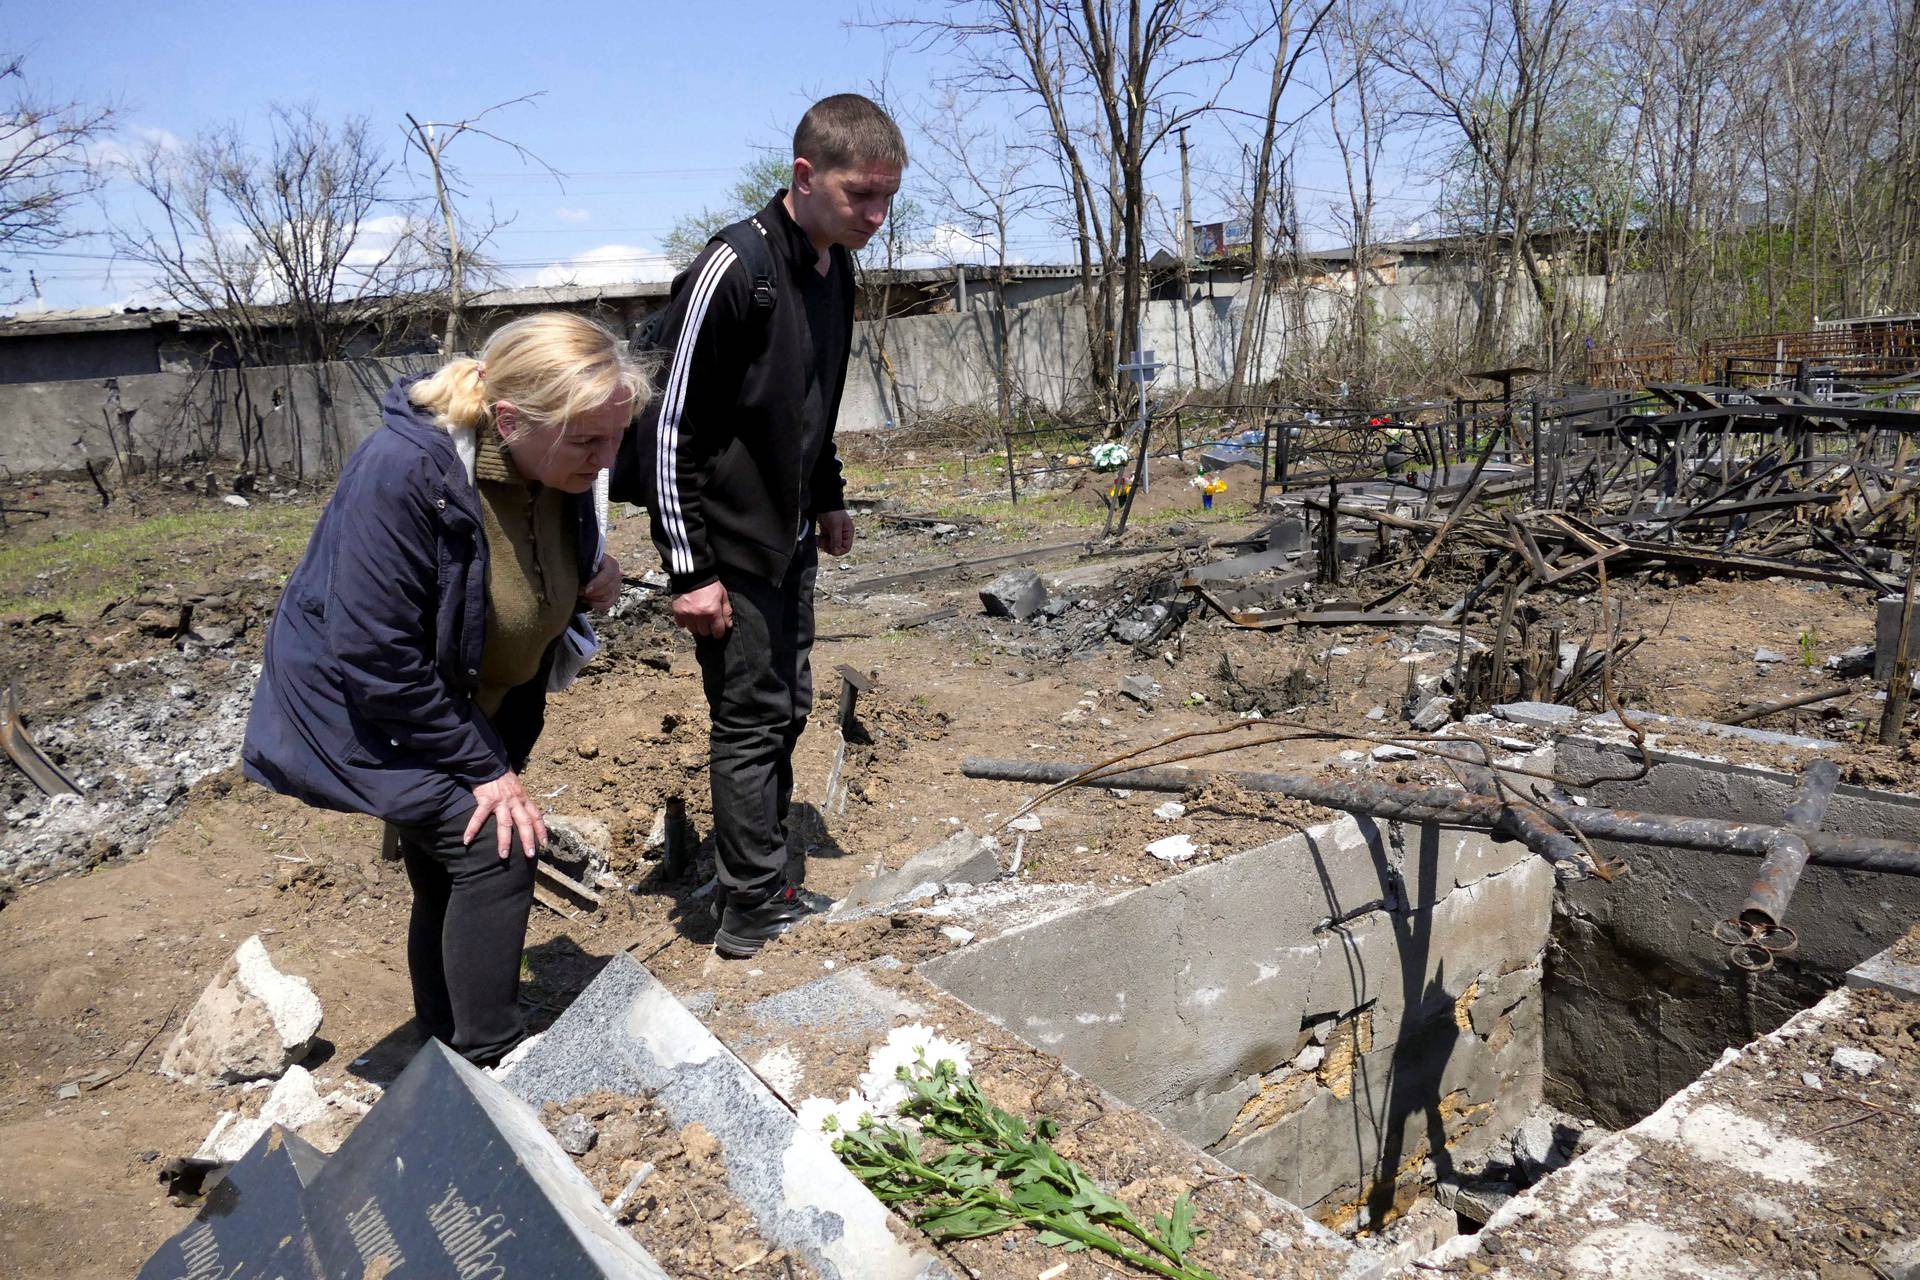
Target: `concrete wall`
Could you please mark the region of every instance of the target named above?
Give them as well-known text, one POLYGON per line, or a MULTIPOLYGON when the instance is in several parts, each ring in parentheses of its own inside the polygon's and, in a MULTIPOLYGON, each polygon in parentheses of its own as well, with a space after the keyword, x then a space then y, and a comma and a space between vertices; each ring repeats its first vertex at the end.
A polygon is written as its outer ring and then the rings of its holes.
POLYGON ((378 401, 395 377, 434 365, 433 357, 408 357, 246 371, 167 372, 125 377, 0 385, 0 465, 16 473, 80 470, 90 458, 97 466, 113 463, 116 447, 108 423, 124 443, 129 431, 140 465, 166 467, 216 451, 227 458, 237 456, 239 432, 239 380, 244 377, 258 412, 264 416, 267 459, 274 469, 311 475, 330 475, 353 447, 379 424, 378 401))
MULTIPOLYGON (((1799 950, 1778 957, 1773 972, 1749 976, 1729 965, 1727 949, 1709 935, 1713 924, 1738 912, 1758 863, 1748 858, 1601 843, 1603 855, 1628 861, 1630 875, 1612 884, 1588 881, 1557 894, 1555 944, 1547 954, 1547 1072, 1558 1104, 1619 1128, 1637 1121, 1711 1065, 1723 1051, 1769 1032, 1843 982, 1846 969, 1885 947, 1920 916, 1920 880, 1809 866, 1783 920, 1800 934, 1799 950)), ((1647 778, 1578 788, 1593 802, 1655 812, 1779 822, 1798 778, 1776 771, 1656 753, 1657 762, 1647 778)), ((1841 785, 1828 809, 1826 830, 1920 840, 1920 799, 1841 785)), ((1621 746, 1571 736, 1558 741, 1560 772, 1573 778, 1632 773, 1635 756, 1621 746)))
MULTIPOLYGON (((889 323, 883 365, 873 325, 858 324, 847 395, 838 423, 842 430, 880 429, 897 418, 969 406, 989 409, 995 402, 997 359, 991 310, 971 309, 965 313, 895 319, 889 323), (886 363, 898 385, 898 404, 893 401, 886 363)), ((1151 302, 1144 307, 1143 342, 1166 367, 1156 383, 1157 390, 1222 387, 1230 378, 1236 337, 1248 314, 1244 297, 1235 294, 1151 302)), ((1069 407, 1088 392, 1085 309, 1065 298, 1008 309, 1010 379, 1014 396, 1049 409, 1069 407)), ((1481 303, 1476 285, 1437 280, 1376 288, 1368 295, 1377 315, 1375 334, 1384 342, 1404 341, 1437 351, 1465 348, 1476 324, 1481 303)), ((1253 379, 1277 377, 1332 341, 1348 325, 1353 299, 1330 290, 1284 293, 1265 302, 1253 379)), ((1578 306, 1598 313, 1604 289, 1599 276, 1558 280, 1555 285, 1578 306)), ((1523 333, 1538 326, 1539 309, 1525 288, 1511 297, 1515 323, 1523 333)))
POLYGON ((1552 873, 1520 848, 1470 834, 1344 818, 1050 921, 979 943, 924 964, 922 974, 1330 1225, 1347 1225, 1394 1202, 1396 1173, 1453 1144, 1475 1145, 1509 1129, 1540 1097, 1540 956, 1548 935, 1552 873), (1009 983, 1008 974, 1045 975, 1042 981, 1009 983))
MULTIPOLYGON (((997 402, 998 351, 993 310, 973 308, 965 312, 894 319, 886 327, 884 361, 875 325, 857 324, 839 430, 883 429, 902 418, 969 407, 990 411, 997 402)), ((316 371, 303 366, 248 372, 248 384, 265 393, 281 391, 284 420, 270 424, 272 462, 324 474, 376 423, 378 398, 394 370, 429 367, 432 356, 350 360, 316 371), (332 404, 321 413, 321 386, 332 404)), ((106 378, 49 371, 46 381, 0 384, 0 464, 18 471, 78 468, 83 458, 112 458, 101 414, 110 393, 106 378)), ((233 371, 152 373, 115 378, 124 406, 138 406, 133 430, 163 460, 216 445, 230 453, 237 437, 231 419, 233 371)), ((1069 299, 1055 298, 1006 311, 1010 387, 1016 400, 1058 410, 1082 401, 1090 384, 1084 309, 1069 299)), ((1230 376, 1236 336, 1248 317, 1244 298, 1237 295, 1146 304, 1142 339, 1165 366, 1156 390, 1221 386, 1230 376)), ((1439 352, 1462 347, 1472 331, 1480 304, 1472 285, 1444 282, 1383 286, 1370 295, 1383 342, 1405 340, 1439 352)), ((1335 292, 1273 296, 1264 307, 1253 378, 1275 377, 1322 348, 1347 325, 1352 300, 1335 292)), ((1597 308, 1600 282, 1592 277, 1558 282, 1597 308)), ((605 310, 605 318, 618 325, 632 322, 652 304, 635 301, 629 309, 605 310)), ((516 313, 509 308, 475 318, 476 335, 516 313)), ((1522 324, 1533 324, 1532 298, 1523 292, 1516 301, 1522 324)))

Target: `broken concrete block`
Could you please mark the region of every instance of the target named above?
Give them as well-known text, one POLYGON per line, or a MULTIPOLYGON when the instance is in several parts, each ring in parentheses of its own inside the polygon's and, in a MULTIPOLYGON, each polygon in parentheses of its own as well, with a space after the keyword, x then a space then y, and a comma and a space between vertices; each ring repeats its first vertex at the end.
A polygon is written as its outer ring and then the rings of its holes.
POLYGON ((570 1154, 578 1156, 587 1154, 597 1142, 598 1130, 584 1115, 577 1112, 568 1114, 555 1129, 555 1136, 561 1147, 570 1154))
POLYGON ((1904 959, 1916 939, 1920 939, 1920 926, 1907 934, 1907 940, 1875 954, 1852 968, 1845 977, 1848 987, 1878 989, 1910 1001, 1920 1001, 1920 965, 1904 959))
MULTIPOLYGON (((1444 653, 1454 652, 1460 648, 1462 633, 1447 628, 1429 625, 1419 628, 1414 637, 1413 644, 1414 651, 1444 653)), ((1485 651, 1487 646, 1470 635, 1465 637, 1465 652, 1470 654, 1485 651)))
POLYGON ((1829 1063, 1837 1070, 1844 1071, 1862 1079, 1870 1077, 1883 1060, 1879 1054, 1853 1046, 1839 1046, 1834 1049, 1829 1063))
POLYGON ((1016 569, 1000 575, 978 592, 987 615, 1024 620, 1041 610, 1048 600, 1047 591, 1037 572, 1030 569, 1016 569))
POLYGON ((1410 760, 1418 759, 1418 753, 1409 748, 1392 744, 1381 744, 1372 748, 1370 755, 1373 760, 1379 762, 1410 760))
POLYGON ((1571 706, 1533 701, 1498 704, 1491 709, 1493 715, 1510 722, 1550 729, 1571 727, 1583 713, 1571 706))
POLYGON ((1443 1181, 1437 1184, 1435 1190, 1436 1198, 1469 1221, 1483 1224, 1521 1190, 1512 1183, 1479 1180, 1443 1181))
POLYGON ((235 1111, 223 1111, 194 1156, 226 1163, 239 1161, 274 1124, 297 1132, 323 1152, 335 1150, 359 1117, 369 1112, 369 1106, 338 1090, 322 1096, 309 1072, 296 1064, 275 1085, 257 1117, 245 1118, 235 1111))
POLYGON ((1190 835, 1183 833, 1154 841, 1147 845, 1145 851, 1154 858, 1171 863, 1180 863, 1197 856, 1200 850, 1194 846, 1190 835))
POLYGON ((1113 635, 1123 643, 1132 644, 1148 643, 1157 638, 1171 626, 1173 619, 1171 612, 1166 606, 1157 603, 1146 606, 1127 618, 1116 621, 1113 626, 1113 635))
POLYGON ((1119 682, 1118 690, 1121 694, 1130 697, 1143 704, 1150 705, 1161 693, 1161 686, 1150 677, 1142 674, 1131 674, 1123 677, 1119 682))
POLYGON ((1851 679, 1867 675, 1873 670, 1874 652, 1872 645, 1859 645, 1829 656, 1825 661, 1825 667, 1837 677, 1844 679, 1851 679))
POLYGON ((1422 731, 1429 732, 1435 731, 1451 721, 1456 700, 1451 696, 1437 695, 1428 698, 1416 712, 1411 721, 1413 727, 1422 731))
POLYGON ((608 869, 607 854, 611 846, 611 834, 607 823, 597 818, 567 815, 548 815, 545 820, 550 841, 544 855, 573 879, 590 884, 608 869))
POLYGON ((1556 1127, 1551 1117, 1537 1111, 1530 1113, 1510 1137, 1510 1147, 1515 1164, 1531 1176, 1539 1176, 1554 1166, 1557 1156, 1556 1127))
POLYGON ((231 1083, 279 1075, 306 1056, 322 1020, 322 1007, 305 979, 275 969, 258 935, 246 939, 203 991, 163 1057, 160 1071, 171 1079, 196 1084, 231 1083))
POLYGON ((923 884, 984 883, 997 877, 1001 870, 997 852, 997 842, 962 828, 947 839, 909 858, 901 867, 853 886, 835 907, 833 914, 839 916, 864 908, 871 908, 892 902, 923 884))
POLYGON ((1785 655, 1764 647, 1756 649, 1753 655, 1753 661, 1759 664, 1766 665, 1781 663, 1785 661, 1785 655))

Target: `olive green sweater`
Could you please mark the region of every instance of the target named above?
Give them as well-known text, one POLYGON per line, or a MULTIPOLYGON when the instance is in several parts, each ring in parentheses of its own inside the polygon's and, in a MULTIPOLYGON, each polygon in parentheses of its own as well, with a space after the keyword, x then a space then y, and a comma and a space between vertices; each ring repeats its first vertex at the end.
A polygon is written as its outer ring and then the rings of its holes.
POLYGON ((548 646, 565 631, 576 606, 579 582, 575 548, 564 510, 566 494, 525 479, 515 467, 496 430, 481 427, 476 444, 475 480, 481 503, 490 562, 486 637, 481 660, 478 704, 487 715, 496 713, 509 690, 536 677, 548 646))

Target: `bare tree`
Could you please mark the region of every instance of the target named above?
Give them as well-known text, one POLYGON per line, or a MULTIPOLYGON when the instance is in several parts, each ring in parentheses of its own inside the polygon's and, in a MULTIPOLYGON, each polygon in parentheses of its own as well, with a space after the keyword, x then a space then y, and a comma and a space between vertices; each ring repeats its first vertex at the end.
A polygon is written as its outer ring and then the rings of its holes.
POLYGON ((1235 10, 1226 0, 950 0, 941 16, 898 16, 882 24, 920 48, 942 48, 959 56, 959 68, 944 80, 948 86, 981 94, 1012 93, 1020 118, 1038 117, 1045 153, 1056 168, 1081 269, 1082 298, 1087 314, 1090 363, 1096 386, 1110 402, 1115 392, 1116 353, 1136 348, 1145 286, 1146 162, 1174 130, 1210 112, 1245 52, 1263 33, 1231 30, 1235 10))
POLYGON ((907 258, 922 250, 927 230, 925 209, 912 195, 896 195, 879 237, 865 246, 855 258, 865 304, 873 308, 867 319, 875 353, 875 361, 891 402, 889 416, 894 424, 905 423, 905 405, 901 397, 897 368, 887 352, 892 320, 900 311, 895 302, 895 281, 907 258))
POLYGON ((1268 226, 1267 215, 1273 183, 1274 148, 1281 132, 1280 103, 1305 50, 1331 6, 1331 0, 1314 14, 1296 42, 1296 14, 1292 0, 1269 1, 1273 53, 1266 104, 1252 178, 1250 221, 1250 273, 1245 287, 1246 311, 1236 342, 1228 389, 1228 403, 1242 404, 1249 356, 1253 348, 1254 333, 1263 321, 1267 279, 1270 268, 1267 243, 1268 226))
POLYGON ((1543 132, 1562 104, 1571 78, 1579 23, 1571 0, 1454 0, 1443 8, 1404 1, 1394 16, 1392 39, 1379 42, 1380 57, 1421 91, 1408 110, 1457 133, 1459 162, 1448 175, 1469 198, 1481 236, 1480 277, 1483 294, 1474 338, 1477 358, 1490 360, 1504 343, 1512 320, 1511 287, 1524 275, 1543 314, 1553 311, 1553 288, 1534 250, 1543 132))
POLYGON ((52 102, 34 97, 25 86, 21 56, 0 56, 0 81, 13 91, 10 99, 0 106, 0 256, 61 245, 75 234, 68 220, 73 205, 98 185, 100 169, 91 162, 90 147, 112 124, 115 114, 111 107, 86 105, 76 101, 52 102))
POLYGON ((494 104, 470 117, 451 122, 422 121, 406 112, 408 149, 418 151, 428 164, 440 213, 448 284, 447 321, 440 345, 443 356, 461 350, 461 319, 465 285, 469 271, 475 268, 489 238, 503 223, 492 217, 486 226, 466 226, 465 245, 462 241, 463 221, 455 202, 466 195, 457 169, 445 158, 449 147, 466 133, 485 138, 508 148, 523 164, 537 165, 561 184, 562 174, 521 145, 480 126, 480 122, 493 113, 511 106, 533 103, 544 90, 494 104))
POLYGON ((1384 149, 1393 126, 1391 94, 1375 46, 1380 33, 1381 11, 1364 0, 1343 0, 1328 14, 1327 38, 1319 42, 1329 90, 1326 103, 1330 137, 1341 163, 1347 202, 1343 220, 1351 255, 1353 282, 1345 344, 1349 347, 1349 375, 1362 388, 1370 387, 1374 377, 1373 302, 1370 294, 1378 276, 1374 266, 1378 203, 1377 188, 1384 149))
MULTIPOLYGON (((120 174, 143 198, 143 215, 137 223, 115 222, 109 234, 115 258, 135 264, 149 293, 210 326, 220 335, 223 349, 209 363, 218 366, 229 362, 236 371, 231 390, 238 427, 238 452, 243 467, 271 467, 265 448, 265 415, 255 403, 246 371, 269 364, 271 347, 267 321, 270 278, 260 246, 249 236, 237 232, 215 184, 221 146, 211 137, 185 147, 154 139, 122 160, 120 174)), ((218 416, 201 447, 211 457, 222 450, 218 416)))
MULTIPOLYGON (((331 471, 341 454, 325 365, 416 325, 445 295, 448 260, 410 204, 387 189, 393 163, 373 141, 364 118, 328 122, 309 107, 275 107, 271 111, 271 138, 264 150, 253 147, 234 124, 208 131, 183 149, 153 144, 127 163, 126 170, 149 209, 143 222, 117 225, 112 233, 117 254, 144 267, 149 288, 184 309, 198 312, 221 330, 233 363, 242 370, 295 362, 308 364, 320 410, 319 466, 331 471)), ((240 378, 243 453, 265 466, 263 421, 240 378)), ((299 423, 289 423, 296 472, 303 475, 307 462, 299 423)))
POLYGON ((1029 176, 1035 160, 1030 151, 1013 145, 993 127, 970 123, 975 117, 967 97, 951 90, 919 127, 932 146, 935 161, 927 170, 939 214, 950 220, 951 229, 993 255, 995 278, 992 324, 995 355, 997 416, 1004 425, 1011 417, 1011 373, 1008 356, 1009 333, 1006 300, 1009 279, 1008 244, 1014 227, 1048 200, 1049 190, 1029 176))
POLYGON ((663 242, 662 249, 677 268, 684 268, 696 258, 713 236, 726 226, 757 212, 768 204, 776 193, 790 184, 792 176, 792 159, 779 148, 765 148, 744 165, 727 193, 725 204, 718 208, 704 207, 677 220, 663 242))

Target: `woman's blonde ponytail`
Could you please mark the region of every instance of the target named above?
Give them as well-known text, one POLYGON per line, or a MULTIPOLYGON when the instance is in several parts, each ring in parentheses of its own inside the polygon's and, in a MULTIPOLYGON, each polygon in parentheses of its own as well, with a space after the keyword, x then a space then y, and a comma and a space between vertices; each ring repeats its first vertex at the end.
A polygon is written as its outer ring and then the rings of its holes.
POLYGON ((626 394, 636 415, 647 403, 651 394, 648 376, 610 329, 588 318, 561 312, 542 312, 509 323, 490 335, 479 360, 460 356, 409 389, 410 401, 433 414, 442 429, 487 427, 493 420, 493 404, 504 402, 514 407, 518 421, 515 433, 546 427, 564 428, 571 419, 626 394))
POLYGON ((470 357, 456 357, 433 374, 416 383, 408 392, 411 402, 434 415, 436 423, 444 429, 478 429, 488 425, 492 419, 491 400, 487 394, 481 361, 470 357))

